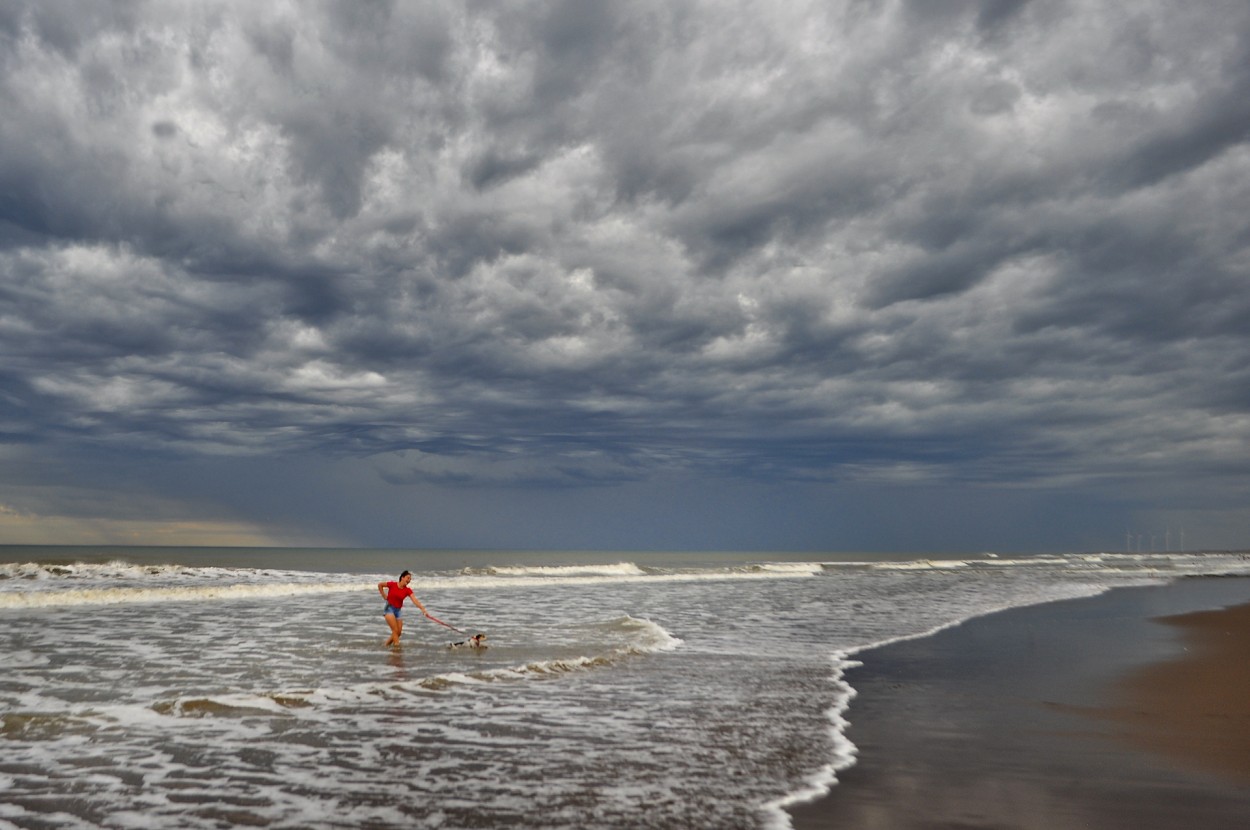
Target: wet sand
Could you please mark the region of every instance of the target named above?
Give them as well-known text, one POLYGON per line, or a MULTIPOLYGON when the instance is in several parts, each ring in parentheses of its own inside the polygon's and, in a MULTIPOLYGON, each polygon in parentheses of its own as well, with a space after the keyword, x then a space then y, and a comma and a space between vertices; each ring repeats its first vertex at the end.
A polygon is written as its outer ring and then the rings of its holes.
POLYGON ((846 675, 858 693, 847 714, 859 758, 827 797, 791 810, 796 830, 903 828, 1089 828, 1093 830, 1155 828, 1245 828, 1250 818, 1250 578, 1187 579, 1168 586, 1116 590, 1102 596, 1009 611, 976 620, 928 638, 888 646, 859 656, 864 664, 846 675))
POLYGON ((1250 787, 1250 604, 1227 609, 1164 617, 1160 621, 1181 629, 1185 654, 1130 673, 1115 684, 1115 704, 1093 713, 1120 726, 1120 739, 1143 749, 1168 756, 1250 787))

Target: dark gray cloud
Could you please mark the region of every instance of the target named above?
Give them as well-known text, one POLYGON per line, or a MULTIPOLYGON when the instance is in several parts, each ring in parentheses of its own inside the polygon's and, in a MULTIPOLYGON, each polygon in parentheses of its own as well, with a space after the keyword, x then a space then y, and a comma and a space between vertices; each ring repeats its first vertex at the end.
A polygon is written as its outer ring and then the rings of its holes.
MULTIPOLYGON (((963 493, 968 516, 994 490, 1033 493, 1039 516, 1084 500, 1112 523, 1176 520, 1202 509, 1209 526, 1237 527, 1250 478, 1250 282, 1250 8, 1243 3, 969 0, 847 3, 303 3, 283 8, 229 3, 0 3, 0 459, 11 461, 0 504, 46 516, 109 512, 49 472, 30 488, 30 460, 44 453, 71 471, 76 453, 120 454, 135 503, 185 501, 187 513, 289 528, 314 515, 325 538, 393 542, 418 531, 402 505, 417 491, 459 517, 447 500, 506 512, 540 492, 578 500, 607 523, 615 510, 661 510, 676 482, 715 489, 723 499, 634 542, 654 546, 691 538, 765 493, 790 493, 797 507, 746 536, 832 546, 904 544, 822 518, 822 500, 910 499, 921 516, 922 493, 963 493), (280 504, 245 482, 232 494, 227 471, 290 470, 293 496, 280 504), (321 464, 390 512, 308 487, 308 466, 321 464), (214 488, 168 482, 156 469, 217 463, 214 488), (346 506, 372 516, 365 530, 346 506)), ((537 510, 569 535, 524 524, 536 544, 627 544, 628 532, 597 540, 588 519, 570 523, 554 495, 537 510)), ((507 535, 469 528, 459 543, 507 535)), ((1078 544, 1090 537, 1056 534, 1053 544, 1078 544)))

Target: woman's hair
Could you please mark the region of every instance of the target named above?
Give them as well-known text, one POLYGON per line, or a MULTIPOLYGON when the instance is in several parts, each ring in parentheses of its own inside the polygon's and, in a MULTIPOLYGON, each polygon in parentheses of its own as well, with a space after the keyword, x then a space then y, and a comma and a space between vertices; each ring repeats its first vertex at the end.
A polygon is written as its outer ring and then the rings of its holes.
POLYGON ((400 574, 399 579, 401 579, 402 580, 404 576, 406 576, 410 575, 410 571, 406 570, 405 570, 400 574))

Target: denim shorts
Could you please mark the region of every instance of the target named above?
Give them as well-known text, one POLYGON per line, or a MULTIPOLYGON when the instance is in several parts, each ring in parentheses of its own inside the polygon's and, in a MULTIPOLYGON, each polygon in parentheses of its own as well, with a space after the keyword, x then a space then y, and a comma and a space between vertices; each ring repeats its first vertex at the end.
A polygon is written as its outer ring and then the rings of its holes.
POLYGON ((388 602, 384 608, 384 615, 389 614, 393 615, 397 619, 401 619, 401 607, 392 606, 388 602))

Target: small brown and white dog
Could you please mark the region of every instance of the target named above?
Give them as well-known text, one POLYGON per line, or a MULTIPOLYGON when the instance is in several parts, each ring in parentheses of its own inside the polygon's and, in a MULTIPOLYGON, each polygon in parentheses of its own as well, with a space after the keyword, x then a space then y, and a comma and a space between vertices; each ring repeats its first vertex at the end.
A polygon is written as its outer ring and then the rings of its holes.
POLYGON ((480 649, 485 649, 489 647, 485 644, 486 634, 479 633, 464 641, 453 643, 448 646, 449 649, 465 648, 480 649))

